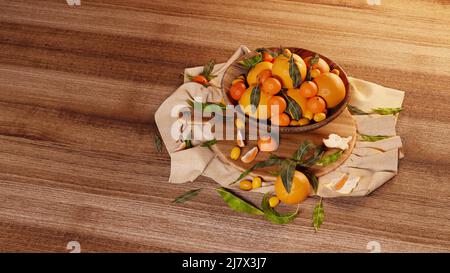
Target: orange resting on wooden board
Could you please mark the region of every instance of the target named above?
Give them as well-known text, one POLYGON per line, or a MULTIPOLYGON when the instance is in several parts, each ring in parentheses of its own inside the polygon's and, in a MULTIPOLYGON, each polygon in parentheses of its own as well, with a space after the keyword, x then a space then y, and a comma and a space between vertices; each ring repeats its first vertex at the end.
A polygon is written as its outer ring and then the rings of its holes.
POLYGON ((286 204, 297 204, 301 202, 306 199, 309 195, 311 191, 311 186, 307 177, 303 173, 299 171, 295 171, 294 176, 292 182, 291 191, 288 193, 285 188, 282 181, 281 176, 278 176, 275 185, 275 191, 276 195, 280 200, 282 202, 286 204))

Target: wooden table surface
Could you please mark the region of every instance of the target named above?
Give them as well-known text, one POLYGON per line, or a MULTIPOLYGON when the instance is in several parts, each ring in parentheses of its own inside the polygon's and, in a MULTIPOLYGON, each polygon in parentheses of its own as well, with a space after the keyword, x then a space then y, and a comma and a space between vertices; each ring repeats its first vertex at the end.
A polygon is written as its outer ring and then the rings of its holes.
MULTIPOLYGON (((0 0, 0 251, 65 252, 69 241, 79 241, 82 252, 117 252, 122 251, 155 252, 236 252, 240 251, 303 252, 368 252, 367 245, 369 241, 379 241, 382 252, 450 252, 450 92, 450 0, 429 0, 381 1, 381 5, 370 5, 364 0, 251 1, 81 0, 81 6, 68 6, 65 0, 0 0), (204 64, 210 59, 225 61, 241 43, 251 47, 287 45, 312 49, 330 57, 344 67, 349 75, 406 91, 404 109, 398 123, 398 132, 403 139, 406 156, 400 163, 398 175, 368 197, 325 200, 326 220, 318 234, 311 227, 311 211, 317 200, 312 198, 304 203, 300 216, 291 224, 282 226, 270 224, 259 218, 236 213, 230 210, 213 190, 217 183, 203 177, 192 183, 177 185, 168 183, 170 160, 166 150, 158 154, 154 142, 154 114, 159 104, 183 82, 179 76, 184 68, 204 64), (171 205, 173 197, 195 187, 210 188, 191 202, 181 205, 171 205)), ((262 197, 257 194, 246 194, 249 199, 256 201, 262 197)))

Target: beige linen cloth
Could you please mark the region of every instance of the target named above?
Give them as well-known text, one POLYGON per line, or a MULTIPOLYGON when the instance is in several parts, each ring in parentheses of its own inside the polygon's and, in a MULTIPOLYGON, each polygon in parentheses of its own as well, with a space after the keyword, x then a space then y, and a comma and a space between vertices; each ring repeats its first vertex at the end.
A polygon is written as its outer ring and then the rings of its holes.
MULTIPOLYGON (((358 139, 350 157, 337 169, 319 178, 319 186, 316 194, 323 197, 354 196, 365 196, 376 189, 396 175, 398 170, 398 161, 402 156, 402 142, 395 129, 397 115, 385 115, 372 114, 368 115, 354 115, 357 125, 358 134, 391 136, 392 137, 374 142, 361 141, 358 139), (344 193, 335 189, 332 185, 341 179, 345 175, 357 179, 351 190, 344 193)), ((240 171, 228 164, 221 161, 214 152, 207 148, 198 145, 186 150, 175 151, 177 146, 176 140, 172 136, 172 130, 176 129, 179 117, 174 108, 186 105, 186 101, 190 96, 200 101, 220 102, 222 98, 220 87, 222 76, 228 66, 235 60, 250 51, 246 46, 240 46, 227 62, 215 65, 213 73, 218 76, 211 81, 212 86, 206 88, 201 85, 187 80, 169 97, 163 102, 155 114, 155 120, 164 143, 171 157, 171 170, 169 182, 174 183, 183 183, 194 180, 201 175, 211 178, 223 186, 233 188, 238 187, 238 183, 231 186, 228 185, 240 175, 240 171)), ((401 107, 405 92, 388 88, 369 82, 349 77, 351 87, 349 104, 369 113, 374 108, 393 107, 401 107)), ((197 75, 202 71, 202 67, 186 68, 184 74, 197 75)), ((264 183, 263 187, 253 190, 257 192, 266 192, 273 191, 273 184, 264 183)))

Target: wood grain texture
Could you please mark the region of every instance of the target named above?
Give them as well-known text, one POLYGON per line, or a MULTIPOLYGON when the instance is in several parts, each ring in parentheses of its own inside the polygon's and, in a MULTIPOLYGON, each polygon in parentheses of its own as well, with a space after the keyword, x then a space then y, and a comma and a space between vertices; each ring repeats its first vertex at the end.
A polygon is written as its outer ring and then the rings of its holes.
MULTIPOLYGON (((65 252, 68 241, 79 241, 83 252, 154 251, 222 251, 365 252, 368 241, 379 241, 383 252, 399 251, 403 252, 450 251, 450 156, 450 98, 448 92, 450 84, 450 1, 425 0, 385 1, 379 6, 370 6, 363 0, 268 1, 262 4, 249 1, 81 0, 82 6, 69 7, 64 0, 0 0, 0 201, 0 251, 44 251, 65 252), (293 45, 315 50, 339 63, 349 75, 406 91, 404 108, 398 123, 398 133, 402 136, 406 157, 401 161, 399 175, 366 198, 325 199, 326 220, 318 234, 311 227, 311 211, 317 200, 311 199, 305 202, 299 217, 291 225, 277 226, 258 218, 231 212, 212 189, 204 191, 194 201, 181 205, 169 204, 174 197, 194 187, 214 188, 217 184, 203 177, 193 183, 174 185, 167 183, 170 167, 168 153, 157 153, 153 140, 155 130, 153 116, 158 106, 182 81, 178 74, 186 67, 202 65, 212 58, 219 62, 225 61, 241 43, 253 48, 264 46, 293 45)), ((258 201, 262 196, 249 194, 249 200, 258 201)))

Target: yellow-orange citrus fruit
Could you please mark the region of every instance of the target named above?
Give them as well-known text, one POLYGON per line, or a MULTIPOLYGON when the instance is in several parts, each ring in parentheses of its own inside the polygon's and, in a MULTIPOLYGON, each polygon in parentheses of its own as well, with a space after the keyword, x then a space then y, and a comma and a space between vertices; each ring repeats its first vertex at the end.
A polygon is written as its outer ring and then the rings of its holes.
POLYGON ((264 62, 264 61, 257 64, 253 67, 250 70, 247 75, 247 82, 249 85, 253 85, 258 84, 259 80, 258 77, 260 73, 266 70, 272 70, 272 63, 270 62, 264 62))
POLYGON ((311 191, 311 186, 307 177, 303 173, 299 171, 295 171, 292 183, 290 192, 288 193, 285 188, 282 181, 281 176, 278 176, 275 185, 275 191, 276 195, 280 201, 286 204, 297 204, 301 202, 306 199, 309 195, 311 191))
MULTIPOLYGON (((311 69, 319 69, 321 73, 330 72, 330 68, 328 64, 324 59, 320 58, 319 57, 319 61, 311 67, 313 68, 311 69)), ((308 57, 304 59, 304 61, 306 64, 309 69, 310 64, 309 66, 310 59, 313 57, 308 57)))
POLYGON ((317 95, 323 98, 327 104, 327 108, 332 108, 336 106, 345 98, 346 94, 345 86, 341 78, 337 75, 333 73, 328 72, 326 73, 321 73, 318 77, 314 78, 314 82, 318 85, 318 93, 317 95))
MULTIPOLYGON (((292 80, 290 76, 289 69, 290 65, 289 64, 289 58, 283 55, 280 55, 276 57, 272 67, 272 76, 278 78, 281 82, 283 87, 288 88, 294 88, 292 80)), ((294 62, 298 68, 301 76, 301 80, 300 83, 303 82, 306 76, 306 65, 302 58, 296 54, 292 54, 294 62)))
POLYGON ((239 104, 244 112, 246 114, 252 117, 262 119, 268 119, 270 116, 270 109, 268 106, 268 102, 271 96, 268 96, 264 91, 263 93, 260 89, 260 99, 259 104, 255 112, 251 104, 251 96, 252 90, 256 86, 252 85, 244 92, 239 100, 239 104))

